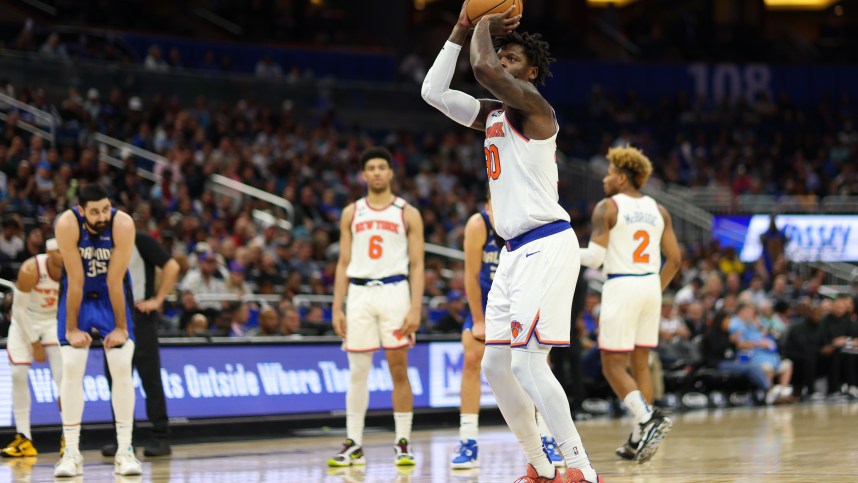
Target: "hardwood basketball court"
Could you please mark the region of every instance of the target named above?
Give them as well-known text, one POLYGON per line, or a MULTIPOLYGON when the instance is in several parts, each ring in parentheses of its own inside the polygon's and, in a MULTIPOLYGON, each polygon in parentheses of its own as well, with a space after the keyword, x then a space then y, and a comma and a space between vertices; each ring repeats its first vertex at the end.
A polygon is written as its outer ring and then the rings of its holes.
MULTIPOLYGON (((580 422, 578 426, 593 462, 608 483, 709 483, 734 482, 761 483, 817 481, 832 482, 858 482, 858 402, 837 404, 822 404, 694 412, 675 417, 676 426, 652 461, 643 465, 618 460, 612 452, 625 439, 629 420, 597 420, 580 422)), ((483 483, 511 483, 522 474, 525 463, 516 440, 504 426, 481 427, 480 440, 480 468, 471 472, 451 472, 447 463, 457 441, 457 431, 453 429, 415 431, 414 450, 418 465, 409 473, 401 473, 393 466, 392 433, 368 431, 365 443, 368 464, 365 469, 328 469, 325 462, 339 447, 343 438, 341 433, 244 442, 187 444, 175 445, 173 457, 144 460, 144 476, 134 478, 114 477, 112 461, 95 452, 85 452, 84 478, 54 480, 52 473, 57 453, 41 454, 28 473, 29 462, 4 460, 0 466, 0 482, 170 482, 181 483, 258 482, 275 483, 298 482, 483 483)))

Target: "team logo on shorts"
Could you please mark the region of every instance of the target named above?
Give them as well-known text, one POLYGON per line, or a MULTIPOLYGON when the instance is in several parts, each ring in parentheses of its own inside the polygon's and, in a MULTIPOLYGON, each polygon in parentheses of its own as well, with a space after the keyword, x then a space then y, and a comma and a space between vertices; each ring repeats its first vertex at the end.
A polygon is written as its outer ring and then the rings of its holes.
POLYGON ((400 329, 397 329, 393 331, 393 335, 395 336, 397 340, 401 340, 403 337, 403 335, 400 329))
POLYGON ((512 337, 513 339, 517 339, 519 335, 519 334, 523 332, 523 327, 521 323, 517 321, 512 321, 511 324, 511 329, 512 337))

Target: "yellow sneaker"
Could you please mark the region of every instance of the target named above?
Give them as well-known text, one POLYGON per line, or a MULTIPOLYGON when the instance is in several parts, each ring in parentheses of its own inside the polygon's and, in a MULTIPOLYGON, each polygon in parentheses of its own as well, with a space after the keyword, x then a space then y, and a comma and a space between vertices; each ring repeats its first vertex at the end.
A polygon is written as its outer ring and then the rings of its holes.
POLYGON ((0 456, 9 458, 30 457, 38 456, 38 453, 32 442, 22 434, 18 433, 13 441, 0 451, 0 456))
POLYGON ((65 452, 66 445, 65 442, 64 436, 61 436, 59 454, 60 458, 62 458, 65 452))

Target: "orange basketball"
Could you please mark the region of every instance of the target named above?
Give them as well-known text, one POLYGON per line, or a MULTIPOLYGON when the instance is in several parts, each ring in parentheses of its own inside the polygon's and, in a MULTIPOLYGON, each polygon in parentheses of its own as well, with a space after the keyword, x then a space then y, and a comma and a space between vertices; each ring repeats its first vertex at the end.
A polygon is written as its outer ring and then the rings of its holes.
POLYGON ((468 17, 475 25, 484 15, 491 14, 502 13, 512 6, 513 8, 513 16, 521 14, 523 10, 523 0, 469 0, 466 7, 468 17))

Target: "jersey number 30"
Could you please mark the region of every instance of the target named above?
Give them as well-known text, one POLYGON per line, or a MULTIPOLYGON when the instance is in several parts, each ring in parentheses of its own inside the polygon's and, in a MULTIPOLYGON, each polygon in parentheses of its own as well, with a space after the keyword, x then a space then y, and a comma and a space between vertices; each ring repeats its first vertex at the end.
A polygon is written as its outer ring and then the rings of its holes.
POLYGON ((640 230, 635 233, 633 238, 636 240, 640 240, 640 242, 633 254, 633 263, 649 263, 650 259, 649 254, 644 253, 648 247, 650 240, 648 232, 643 230, 640 230))
POLYGON ((487 176, 491 180, 496 180, 500 177, 501 171, 501 166, 498 147, 492 144, 487 148, 484 149, 486 161, 487 176))

